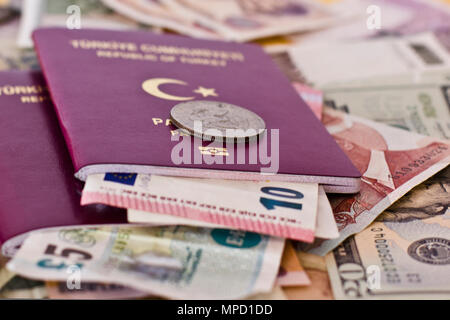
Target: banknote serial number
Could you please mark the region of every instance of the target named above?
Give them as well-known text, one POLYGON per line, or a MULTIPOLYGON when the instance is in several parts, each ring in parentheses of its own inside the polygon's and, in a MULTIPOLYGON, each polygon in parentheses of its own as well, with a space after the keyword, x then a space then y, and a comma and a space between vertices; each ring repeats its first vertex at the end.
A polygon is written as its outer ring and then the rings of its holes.
POLYGON ((448 150, 448 147, 443 145, 438 145, 438 146, 430 151, 427 152, 423 155, 419 157, 419 158, 412 161, 406 166, 403 167, 396 171, 392 174, 392 179, 399 179, 411 173, 416 169, 421 167, 422 166, 426 163, 430 161, 437 156, 441 154, 445 151, 448 150))
POLYGON ((386 277, 387 282, 393 284, 400 283, 401 281, 399 273, 397 272, 397 268, 389 247, 389 243, 387 239, 385 239, 386 235, 383 231, 383 228, 372 228, 371 231, 375 233, 374 236, 374 241, 375 247, 377 251, 380 262, 386 277))

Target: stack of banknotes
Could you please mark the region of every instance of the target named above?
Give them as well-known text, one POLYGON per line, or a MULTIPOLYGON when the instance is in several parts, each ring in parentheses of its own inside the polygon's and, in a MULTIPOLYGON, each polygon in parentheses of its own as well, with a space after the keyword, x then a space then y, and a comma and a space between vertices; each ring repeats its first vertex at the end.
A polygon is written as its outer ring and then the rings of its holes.
MULTIPOLYGON (((326 194, 321 185, 306 183, 236 181, 118 173, 94 174, 88 176, 81 195, 81 205, 95 204, 126 208, 129 225, 41 230, 30 234, 12 259, 2 258, 0 273, 1 297, 84 299, 148 298, 191 299, 436 299, 450 298, 450 123, 450 3, 438 0, 303 1, 299 0, 102 0, 97 2, 49 0, 42 21, 46 25, 65 23, 65 8, 72 4, 80 6, 86 21, 95 20, 93 27, 125 29, 141 28, 159 32, 173 32, 193 37, 258 43, 265 49, 362 175, 360 193, 347 195, 326 194), (62 258, 50 268, 38 268, 49 251, 62 258), (283 196, 291 202, 274 202, 271 196, 293 189, 300 190, 283 196), (67 241, 79 245, 70 252, 54 252, 67 241), (280 227, 280 221, 294 221, 299 227, 280 227), (302 206, 301 216, 292 206, 302 206), (237 220, 235 212, 247 218, 237 220)), ((19 28, 18 15, 0 22, 0 69, 39 69, 33 49, 16 49, 12 31, 19 28)))

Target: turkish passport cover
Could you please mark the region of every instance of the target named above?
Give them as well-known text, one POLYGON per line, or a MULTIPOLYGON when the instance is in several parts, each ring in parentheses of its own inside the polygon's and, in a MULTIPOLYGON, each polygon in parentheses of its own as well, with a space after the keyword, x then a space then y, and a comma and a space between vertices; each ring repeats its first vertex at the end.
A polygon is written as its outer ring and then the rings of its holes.
POLYGON ((37 29, 32 36, 72 161, 78 178, 84 181, 89 174, 111 172, 131 172, 178 176, 246 180, 271 180, 321 183, 328 192, 355 192, 359 190, 360 174, 268 55, 257 45, 195 39, 172 35, 162 35, 139 31, 71 30, 59 28, 37 29), (186 137, 171 124, 169 118, 171 108, 179 102, 194 100, 212 100, 234 104, 252 110, 265 121, 267 131, 253 144, 220 145, 216 142, 194 141, 199 138, 186 137), (180 145, 186 138, 190 141, 186 149, 180 145), (256 153, 257 160, 251 160, 256 153))
POLYGON ((1 181, 0 204, 0 241, 3 253, 9 256, 17 247, 27 232, 43 228, 88 225, 126 223, 126 214, 124 210, 103 206, 80 206, 81 182, 74 177, 74 170, 50 100, 44 79, 39 72, 0 72, 0 171, 1 181))

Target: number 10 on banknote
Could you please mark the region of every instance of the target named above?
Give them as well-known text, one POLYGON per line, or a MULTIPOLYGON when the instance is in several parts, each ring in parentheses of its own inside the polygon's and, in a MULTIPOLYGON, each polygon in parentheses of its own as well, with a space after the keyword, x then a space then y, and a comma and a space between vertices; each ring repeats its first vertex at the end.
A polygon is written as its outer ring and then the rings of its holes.
POLYGON ((82 205, 98 203, 124 208, 156 213, 161 213, 220 225, 227 227, 298 240, 306 242, 313 242, 314 238, 318 200, 318 185, 314 184, 267 181, 240 181, 182 178, 137 174, 115 173, 89 175, 82 196, 82 205))

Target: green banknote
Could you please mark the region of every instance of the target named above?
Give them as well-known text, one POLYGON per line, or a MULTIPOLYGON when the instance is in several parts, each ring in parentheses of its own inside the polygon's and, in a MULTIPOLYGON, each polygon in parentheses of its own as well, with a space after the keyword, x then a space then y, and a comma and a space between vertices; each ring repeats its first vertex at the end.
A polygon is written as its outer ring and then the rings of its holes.
POLYGON ((387 78, 386 82, 377 82, 352 86, 346 86, 324 89, 325 103, 335 109, 339 109, 346 112, 390 125, 422 134, 450 140, 450 81, 433 82, 435 81, 391 83, 387 78))
POLYGON ((27 238, 19 251, 7 265, 8 269, 27 278, 62 281, 66 281, 69 287, 81 282, 99 282, 120 284, 163 297, 178 299, 234 299, 271 291, 277 274, 285 240, 248 232, 233 230, 180 227, 118 227, 113 227, 49 230, 33 233, 27 238))
POLYGON ((421 185, 406 198, 402 200, 387 211, 375 222, 362 232, 346 240, 337 248, 326 256, 327 266, 334 294, 337 299, 431 299, 442 298, 447 300, 450 296, 450 231, 450 214, 449 205, 450 179, 447 178, 446 183, 441 185, 442 190, 438 190, 436 183, 430 183, 428 192, 423 193, 425 186, 421 185), (448 195, 446 203, 436 202, 435 192, 448 195), (426 195, 431 196, 429 200, 424 199, 426 195))

